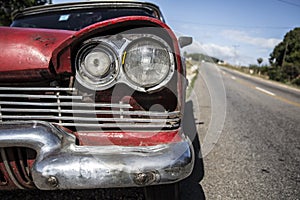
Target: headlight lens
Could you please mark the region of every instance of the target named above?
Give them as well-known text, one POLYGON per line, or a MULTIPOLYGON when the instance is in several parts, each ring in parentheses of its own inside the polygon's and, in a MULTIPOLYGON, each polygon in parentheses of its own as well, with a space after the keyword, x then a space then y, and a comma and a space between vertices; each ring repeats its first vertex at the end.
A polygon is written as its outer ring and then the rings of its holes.
POLYGON ((105 75, 109 70, 112 62, 109 56, 104 52, 99 51, 95 51, 88 54, 85 58, 83 64, 88 74, 89 74, 95 77, 101 77, 105 75))
POLYGON ((124 56, 124 61, 123 65, 124 67, 124 71, 129 80, 130 81, 139 87, 148 88, 153 87, 162 83, 169 80, 172 72, 174 71, 173 66, 173 55, 169 51, 165 45, 158 41, 151 38, 144 38, 133 42, 127 49, 124 56))
POLYGON ((78 81, 89 88, 96 89, 105 89, 111 86, 111 82, 113 82, 117 76, 118 70, 117 63, 118 63, 116 54, 114 52, 109 46, 104 43, 88 43, 81 48, 78 53, 76 59, 76 67, 77 65, 76 76, 78 81))

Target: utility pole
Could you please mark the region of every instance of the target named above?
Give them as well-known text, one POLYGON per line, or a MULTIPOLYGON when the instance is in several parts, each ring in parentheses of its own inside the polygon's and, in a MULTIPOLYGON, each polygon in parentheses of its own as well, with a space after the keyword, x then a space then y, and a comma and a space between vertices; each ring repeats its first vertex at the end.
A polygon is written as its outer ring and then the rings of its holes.
POLYGON ((281 67, 283 67, 285 63, 286 54, 288 45, 288 40, 285 47, 285 48, 282 62, 281 67))
POLYGON ((237 59, 237 47, 238 49, 239 45, 232 45, 234 49, 234 51, 235 63, 238 67, 239 65, 237 59))
MULTIPOLYGON (((282 62, 281 66, 282 70, 285 64, 285 61, 288 44, 288 42, 287 40, 285 48, 282 62)), ((290 76, 288 73, 288 81, 291 82, 290 76)))

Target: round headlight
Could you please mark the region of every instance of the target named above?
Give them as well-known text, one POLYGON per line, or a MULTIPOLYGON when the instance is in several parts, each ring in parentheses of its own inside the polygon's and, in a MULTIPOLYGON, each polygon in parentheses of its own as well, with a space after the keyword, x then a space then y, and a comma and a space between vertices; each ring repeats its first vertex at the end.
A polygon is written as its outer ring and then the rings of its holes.
POLYGON ((101 77, 105 75, 109 70, 112 62, 109 56, 105 53, 100 51, 95 51, 97 52, 92 52, 87 55, 84 60, 84 63, 83 63, 87 72, 91 75, 95 77, 101 77))
POLYGON ((124 56, 124 66, 123 64, 124 71, 130 82, 134 84, 139 87, 150 88, 156 86, 169 80, 172 73, 174 71, 173 67, 173 53, 172 55, 165 45, 158 41, 151 38, 144 38, 133 42, 127 49, 124 56))
POLYGON ((116 54, 114 52, 107 44, 103 43, 88 43, 83 46, 79 51, 76 58, 76 77, 79 82, 83 85, 89 88, 94 89, 105 89, 111 86, 117 75, 118 71, 117 63, 118 63, 116 54))

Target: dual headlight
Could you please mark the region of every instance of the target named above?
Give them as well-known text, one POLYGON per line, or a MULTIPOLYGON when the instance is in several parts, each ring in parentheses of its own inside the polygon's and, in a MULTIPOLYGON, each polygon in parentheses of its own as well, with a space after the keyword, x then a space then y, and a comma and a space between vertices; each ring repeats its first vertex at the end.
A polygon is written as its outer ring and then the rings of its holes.
POLYGON ((137 37, 137 35, 129 35, 117 40, 113 39, 95 38, 87 42, 83 46, 79 51, 76 58, 76 76, 78 81, 83 85, 89 88, 99 90, 106 89, 113 86, 117 82, 122 82, 139 91, 154 91, 161 88, 170 81, 174 73, 175 67, 175 63, 173 54, 168 44, 158 37, 153 35, 143 35, 143 37, 137 37))

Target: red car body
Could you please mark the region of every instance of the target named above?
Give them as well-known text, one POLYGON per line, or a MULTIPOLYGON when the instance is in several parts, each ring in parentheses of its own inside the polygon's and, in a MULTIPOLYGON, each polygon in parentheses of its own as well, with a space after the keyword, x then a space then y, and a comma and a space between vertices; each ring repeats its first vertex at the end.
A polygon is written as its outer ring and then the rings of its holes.
MULTIPOLYGON (((123 16, 95 23, 77 31, 19 27, 0 27, 0 34, 0 112, 0 189, 21 189, 36 188, 44 190, 105 188, 114 187, 130 187, 169 184, 175 183, 189 176, 193 168, 194 159, 192 146, 183 129, 181 124, 184 107, 186 82, 185 77, 185 66, 180 54, 180 44, 171 29, 159 17, 139 16, 123 16), (135 68, 126 63, 131 55, 134 62, 144 63, 155 62, 152 66, 167 67, 167 74, 158 82, 152 85, 137 84, 134 77, 142 77, 130 72, 135 68), (98 60, 93 58, 94 54, 106 58, 114 57, 114 65, 110 64, 104 75, 97 80, 101 86, 78 72, 82 66, 89 65, 92 56, 92 68, 98 60), (159 60, 153 61, 142 53, 146 50, 156 54, 163 54, 171 67, 159 60), (92 50, 88 50, 95 42, 97 46, 92 50), (138 61, 137 51, 143 58, 138 61), (131 67, 129 72, 125 65, 131 67), (101 48, 108 49, 103 53, 101 48), (145 48, 140 52, 139 47, 145 48)), ((150 78, 144 78, 151 83, 150 78)), ((33 15, 38 15, 38 10, 33 15)))

